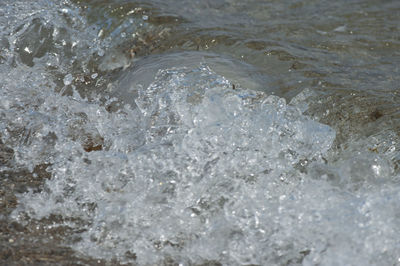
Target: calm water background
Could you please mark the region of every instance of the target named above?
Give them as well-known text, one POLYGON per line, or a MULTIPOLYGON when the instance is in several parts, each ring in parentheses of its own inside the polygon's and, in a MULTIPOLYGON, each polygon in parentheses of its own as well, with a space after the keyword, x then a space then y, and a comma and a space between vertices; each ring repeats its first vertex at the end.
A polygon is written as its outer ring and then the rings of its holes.
POLYGON ((212 52, 249 64, 249 75, 254 75, 259 83, 257 89, 272 91, 289 98, 295 95, 304 88, 311 87, 326 91, 336 91, 347 90, 360 91, 381 95, 395 92, 399 83, 399 5, 397 1, 214 1, 147 1, 143 3, 139 1, 76 1, 84 9, 90 22, 110 33, 122 42, 120 35, 126 33, 126 41, 130 40, 130 33, 134 33, 136 29, 120 27, 134 15, 145 15, 145 22, 168 30, 169 36, 159 44, 155 52, 190 51, 200 50, 212 52), (129 11, 137 7, 141 10, 129 15, 129 11))

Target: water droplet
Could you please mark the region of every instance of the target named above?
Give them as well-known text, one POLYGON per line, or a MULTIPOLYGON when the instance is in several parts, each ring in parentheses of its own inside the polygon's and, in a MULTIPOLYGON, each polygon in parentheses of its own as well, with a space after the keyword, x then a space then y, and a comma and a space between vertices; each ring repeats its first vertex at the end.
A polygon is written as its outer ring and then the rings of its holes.
POLYGON ((73 78, 72 74, 68 74, 64 77, 63 82, 65 86, 67 86, 71 84, 73 80, 73 78))
POLYGON ((25 47, 24 50, 26 52, 30 54, 32 53, 32 51, 29 47, 25 47))

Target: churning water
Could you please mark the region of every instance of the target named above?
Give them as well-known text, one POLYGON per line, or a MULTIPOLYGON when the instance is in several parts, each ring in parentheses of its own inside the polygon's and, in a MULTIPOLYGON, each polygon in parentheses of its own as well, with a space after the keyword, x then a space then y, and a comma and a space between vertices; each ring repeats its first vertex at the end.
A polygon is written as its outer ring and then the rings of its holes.
POLYGON ((3 228, 0 239, 2 251, 0 258, 5 263, 67 263, 70 257, 82 264, 185 265, 400 265, 400 121, 398 87, 400 83, 400 3, 396 1, 241 1, 231 0, 209 1, 151 1, 119 0, 107 1, 3 0, 0 4, 0 218, 3 228), (46 254, 46 247, 52 246, 54 253, 46 254), (71 250, 60 255, 57 250, 71 250))

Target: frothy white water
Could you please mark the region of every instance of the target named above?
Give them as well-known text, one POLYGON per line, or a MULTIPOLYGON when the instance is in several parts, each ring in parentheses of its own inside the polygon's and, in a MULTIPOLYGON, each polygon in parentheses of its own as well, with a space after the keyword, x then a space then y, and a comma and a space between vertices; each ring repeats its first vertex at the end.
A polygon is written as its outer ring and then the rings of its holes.
POLYGON ((96 104, 88 104, 80 98, 47 97, 33 115, 36 126, 31 131, 31 142, 38 141, 38 145, 30 145, 18 156, 21 162, 34 162, 45 158, 39 158, 37 148, 46 136, 56 135, 54 147, 45 149, 47 162, 51 164, 53 178, 46 183, 46 189, 40 193, 29 193, 20 198, 20 207, 15 216, 22 210, 39 219, 51 214, 88 219, 90 225, 82 235, 82 241, 75 246, 79 250, 87 250, 91 256, 106 258, 123 256, 128 251, 136 256, 139 263, 156 263, 168 256, 180 262, 200 262, 204 260, 215 260, 227 263, 261 263, 278 251, 288 253, 288 260, 300 257, 301 245, 288 249, 277 247, 264 254, 259 252, 271 244, 267 240, 273 232, 273 227, 291 227, 292 220, 282 225, 275 212, 280 210, 282 201, 297 202, 291 193, 306 180, 295 167, 301 160, 321 160, 320 156, 329 149, 335 135, 329 127, 315 122, 301 115, 297 109, 287 105, 283 99, 237 88, 233 90, 230 82, 205 67, 194 69, 173 69, 161 71, 154 82, 147 89, 139 88, 135 110, 127 106, 117 113, 110 113, 96 104), (85 153, 78 139, 88 135, 104 139, 103 150, 85 153))
MULTIPOLYGON (((77 96, 61 97, 47 88, 43 94, 34 89, 21 96, 28 106, 35 106, 35 111, 8 106, 1 113, 9 118, 17 117, 15 127, 24 127, 29 134, 26 138, 29 145, 21 144, 17 150, 16 163, 33 167, 37 163, 50 163, 53 177, 46 182, 44 191, 38 193, 30 192, 19 196, 19 206, 12 216, 22 222, 21 212, 38 219, 54 214, 85 220, 87 225, 79 242, 71 245, 77 250, 95 257, 108 259, 115 257, 122 261, 131 261, 134 253, 138 264, 156 264, 169 258, 183 264, 216 261, 226 264, 325 264, 373 264, 383 260, 392 261, 398 249, 396 218, 399 214, 397 200, 400 192, 398 187, 384 187, 380 190, 370 190, 357 194, 347 192, 326 178, 328 172, 323 158, 336 136, 333 130, 302 115, 299 107, 288 105, 280 98, 238 88, 233 90, 230 82, 204 66, 194 69, 171 69, 161 71, 154 82, 147 88, 138 88, 134 108, 127 105, 115 113, 110 113, 97 103, 89 103, 77 96), (102 150, 85 152, 84 144, 87 139, 98 139, 102 146, 102 150), (303 166, 307 161, 312 163, 307 174, 303 166), (393 208, 381 208, 389 204, 393 208)), ((353 175, 348 171, 352 161, 339 162, 337 174, 350 179, 353 175)), ((375 160, 377 167, 381 167, 384 172, 375 171, 376 176, 385 175, 390 167, 375 160)), ((369 164, 358 169, 371 169, 369 164)))
MULTIPOLYGON (((98 258, 151 265, 171 261, 185 265, 218 262, 225 265, 391 265, 399 262, 400 191, 391 158, 397 157, 397 150, 388 148, 386 153, 360 152, 360 148, 367 142, 384 143, 391 135, 374 136, 352 142, 347 150, 337 151, 332 146, 335 136, 334 130, 303 115, 312 92, 304 91, 288 104, 281 98, 235 86, 228 79, 217 74, 206 64, 181 67, 174 61, 154 75, 149 75, 143 80, 150 86, 140 86, 139 82, 129 81, 129 72, 112 86, 119 98, 110 98, 104 103, 94 91, 93 100, 83 99, 72 86, 69 62, 53 58, 67 58, 70 51, 82 68, 87 63, 79 61, 79 56, 93 53, 102 47, 95 46, 89 53, 83 45, 65 52, 57 45, 59 38, 54 37, 43 53, 29 57, 16 48, 26 34, 33 32, 46 33, 44 20, 37 21, 26 15, 27 28, 6 32, 9 45, 3 55, 7 63, 1 64, 0 117, 1 142, 14 150, 14 157, 1 170, 26 168, 32 171, 38 165, 47 165, 52 176, 41 191, 31 191, 18 195, 18 206, 10 217, 23 224, 32 219, 40 219, 54 215, 63 217, 66 222, 55 226, 68 226, 75 229, 78 241, 65 240, 65 244, 82 253, 98 258), (71 90, 72 96, 60 96, 60 86, 71 90), (55 82, 54 65, 61 74, 61 85, 55 82), (113 111, 108 106, 117 106, 113 111)), ((82 44, 90 42, 78 28, 72 27, 70 44, 82 36, 82 44)), ((54 30, 60 26, 65 22, 49 21, 48 27, 54 30)), ((165 56, 165 61, 171 60, 172 56, 165 56)), ((59 11, 62 6, 52 7, 59 11)))

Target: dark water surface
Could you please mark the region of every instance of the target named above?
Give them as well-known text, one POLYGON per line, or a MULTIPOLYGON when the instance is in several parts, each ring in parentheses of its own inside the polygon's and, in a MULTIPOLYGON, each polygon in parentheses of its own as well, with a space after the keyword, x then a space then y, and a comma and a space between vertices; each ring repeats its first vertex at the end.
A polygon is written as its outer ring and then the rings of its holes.
POLYGON ((400 108, 400 1, 284 1, 192 0, 150 1, 116 0, 109 1, 1 0, 0 6, 0 265, 119 265, 396 265, 400 263, 400 108))
POLYGON ((161 41, 157 36, 149 36, 149 49, 144 49, 143 54, 182 51, 205 51, 228 57, 250 65, 246 73, 256 81, 252 88, 276 93, 288 98, 292 97, 305 88, 311 87, 326 91, 353 90, 357 92, 366 92, 383 95, 398 90, 399 79, 399 5, 397 1, 301 1, 149 1, 145 3, 133 1, 77 1, 88 16, 89 22, 109 33, 112 38, 116 37, 121 42, 139 42, 130 35, 143 27, 124 25, 131 19, 149 18, 144 23, 158 28, 165 38, 161 41), (125 40, 118 35, 126 33, 125 40))

